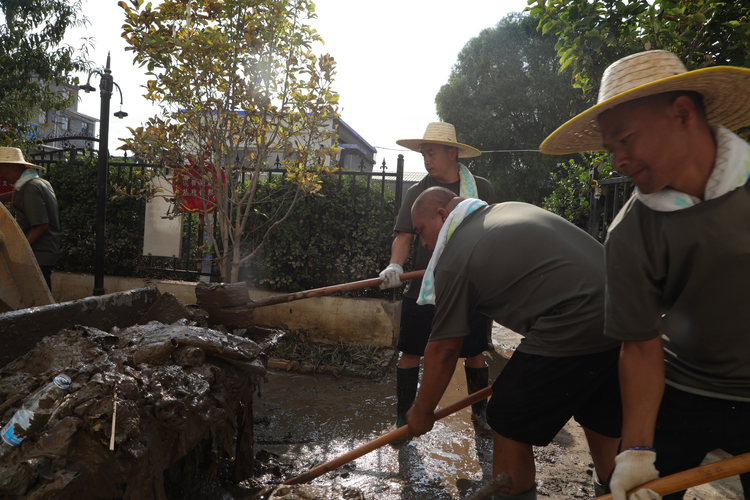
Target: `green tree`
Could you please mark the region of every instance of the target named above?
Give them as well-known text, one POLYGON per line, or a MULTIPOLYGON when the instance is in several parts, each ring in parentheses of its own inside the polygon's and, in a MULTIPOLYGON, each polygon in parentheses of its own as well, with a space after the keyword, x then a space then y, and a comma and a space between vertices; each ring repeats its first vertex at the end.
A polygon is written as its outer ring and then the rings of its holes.
POLYGON ((85 17, 81 17, 81 2, 66 0, 0 0, 0 7, 3 17, 0 21, 0 66, 2 73, 0 83, 0 146, 17 146, 28 149, 24 142, 29 141, 39 123, 38 116, 46 111, 64 109, 72 103, 74 95, 65 91, 56 91, 50 86, 77 85, 79 80, 72 74, 88 69, 86 44, 79 50, 61 43, 68 28, 85 24, 85 17))
POLYGON ((161 106, 161 114, 149 120, 145 126, 135 129, 123 148, 133 151, 137 157, 169 168, 189 163, 196 165, 194 181, 208 185, 213 190, 220 237, 215 239, 213 231, 208 231, 225 281, 238 281, 240 267, 253 259, 268 240, 269 233, 286 219, 300 197, 319 188, 319 176, 325 169, 326 158, 335 156, 335 130, 330 126, 337 113, 338 95, 332 90, 335 62, 328 54, 317 58, 311 51, 311 45, 321 39, 305 21, 315 16, 313 3, 308 0, 165 0, 155 7, 140 0, 131 0, 132 6, 119 1, 126 14, 123 34, 135 56, 135 62, 147 67, 152 78, 147 84, 145 97, 161 106), (295 180, 286 210, 262 214, 268 221, 262 242, 249 254, 243 256, 241 250, 249 220, 258 208, 255 195, 267 155, 272 152, 283 152, 288 175, 295 180))
POLYGON ((475 174, 488 178, 492 183, 499 200, 518 200, 540 205, 552 188, 554 179, 550 177, 569 157, 556 158, 543 155, 535 151, 544 138, 562 123, 586 107, 579 92, 571 88, 569 74, 558 75, 559 65, 556 60, 555 37, 539 33, 536 29, 538 21, 521 14, 514 13, 507 16, 494 27, 483 31, 467 43, 460 53, 447 83, 440 90, 436 97, 437 110, 440 119, 455 124, 459 140, 484 151, 503 150, 531 150, 531 152, 487 153, 466 163, 475 174))
POLYGON ((624 56, 650 49, 670 50, 680 57, 689 70, 715 65, 726 65, 750 67, 750 3, 731 0, 623 0, 617 1, 593 0, 528 0, 530 15, 536 17, 540 31, 559 37, 557 47, 562 69, 570 67, 573 73, 573 85, 587 93, 596 95, 602 74, 608 65, 624 56))

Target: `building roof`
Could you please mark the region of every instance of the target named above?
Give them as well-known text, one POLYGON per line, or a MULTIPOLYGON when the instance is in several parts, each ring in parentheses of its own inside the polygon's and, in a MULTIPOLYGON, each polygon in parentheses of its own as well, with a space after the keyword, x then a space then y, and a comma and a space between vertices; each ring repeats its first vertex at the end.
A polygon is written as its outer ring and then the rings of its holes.
POLYGON ((72 109, 67 108, 59 112, 62 114, 68 115, 81 120, 85 122, 96 123, 100 121, 100 120, 96 118, 76 111, 72 109))
POLYGON ((361 141, 365 145, 371 149, 373 153, 377 152, 376 148, 371 145, 359 134, 341 118, 337 118, 338 122, 339 122, 340 126, 342 125, 347 129, 361 141))
POLYGON ((403 174, 403 182, 418 182, 422 180, 427 174, 426 172, 415 172, 405 171, 403 174))

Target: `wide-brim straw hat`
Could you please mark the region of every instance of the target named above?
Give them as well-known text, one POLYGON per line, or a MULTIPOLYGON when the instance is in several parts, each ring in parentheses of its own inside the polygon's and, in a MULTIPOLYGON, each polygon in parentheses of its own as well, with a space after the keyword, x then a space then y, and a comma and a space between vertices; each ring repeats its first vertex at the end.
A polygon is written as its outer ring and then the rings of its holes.
POLYGON ((414 151, 419 152, 422 144, 429 143, 439 144, 458 148, 458 158, 466 158, 480 156, 481 152, 473 147, 457 142, 456 137, 455 129, 453 125, 445 122, 433 122, 428 124, 426 131, 421 139, 404 139, 396 141, 398 145, 402 146, 414 151))
POLYGON ((702 94, 708 122, 722 125, 731 130, 750 124, 750 69, 730 66, 717 66, 688 72, 681 60, 669 51, 655 50, 635 54, 616 61, 607 68, 603 75, 597 104, 568 121, 544 140, 540 147, 542 154, 566 154, 579 152, 604 150, 603 141, 598 125, 598 116, 606 110, 625 102, 656 94, 673 91, 694 91, 702 94))
POLYGON ((44 171, 45 167, 33 164, 25 161, 23 154, 19 148, 9 147, 0 147, 0 164, 19 164, 23 165, 27 168, 35 168, 44 171))

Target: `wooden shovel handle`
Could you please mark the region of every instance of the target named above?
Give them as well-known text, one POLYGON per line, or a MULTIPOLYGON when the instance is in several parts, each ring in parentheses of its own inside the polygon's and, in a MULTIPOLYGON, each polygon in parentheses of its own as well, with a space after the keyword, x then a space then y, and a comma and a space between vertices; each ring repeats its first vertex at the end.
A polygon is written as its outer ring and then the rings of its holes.
MULTIPOLYGON (((271 296, 251 302, 248 306, 254 308, 283 303, 291 301, 348 291, 380 285, 383 281, 379 278, 374 278, 363 280, 303 291, 288 294, 271 296)), ((422 277, 425 271, 420 270, 400 274, 400 280, 404 281, 422 277)))
MULTIPOLYGON (((653 480, 638 487, 628 493, 645 488, 650 489, 662 496, 696 486, 736 475, 750 471, 750 453, 746 453, 691 469, 653 480)), ((611 500, 613 495, 608 494, 596 498, 595 500, 611 500)))
MULTIPOLYGON (((306 483, 317 477, 333 470, 372 451, 407 435, 408 426, 404 425, 379 437, 332 460, 316 467, 305 473, 285 481, 282 484, 292 485, 306 483)), ((492 395, 492 386, 480 390, 435 412, 435 419, 439 420, 457 411, 488 397, 492 395)))

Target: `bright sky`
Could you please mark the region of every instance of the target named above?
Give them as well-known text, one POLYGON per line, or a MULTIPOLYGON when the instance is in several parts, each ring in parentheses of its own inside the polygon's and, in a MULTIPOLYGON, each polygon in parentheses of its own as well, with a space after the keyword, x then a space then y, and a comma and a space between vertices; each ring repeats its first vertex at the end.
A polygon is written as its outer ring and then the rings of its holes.
MULTIPOLYGON (((458 54, 465 44, 482 30, 493 26, 510 12, 521 12, 526 6, 526 0, 466 0, 462 2, 442 0, 380 0, 376 3, 357 0, 317 0, 316 6, 317 19, 309 21, 326 42, 315 53, 330 53, 338 63, 335 89, 340 95, 340 117, 379 151, 375 157, 379 166, 385 158, 388 170, 395 171, 398 153, 404 154, 406 171, 423 171, 421 155, 402 149, 395 140, 421 138, 429 121, 438 121, 434 99, 441 86, 446 83, 458 54)), ((104 67, 108 50, 111 54, 112 76, 123 92, 123 109, 130 115, 124 119, 110 118, 110 151, 119 155, 117 138, 129 136, 128 126, 135 128, 160 111, 142 97, 146 80, 145 71, 133 64, 132 52, 125 52, 126 44, 120 36, 124 15, 116 0, 87 0, 83 8, 91 23, 88 28, 71 33, 65 38, 70 45, 79 46, 81 37, 94 37, 95 47, 90 53, 90 59, 100 68, 104 67)), ((99 118, 99 77, 94 75, 91 82, 98 90, 89 94, 81 93, 79 112, 99 118)), ((120 96, 116 89, 110 104, 112 114, 119 109, 120 96)), ((81 75, 83 84, 87 75, 81 75)))

